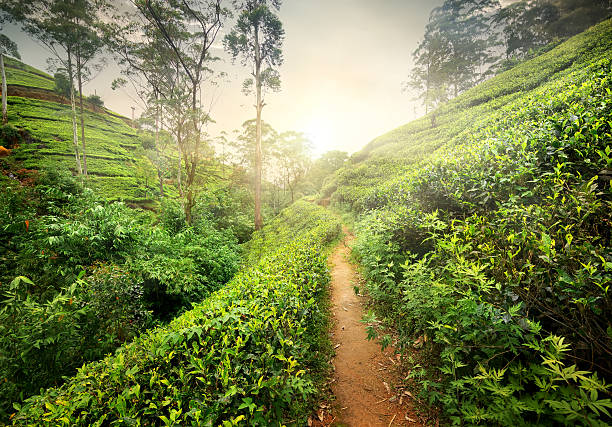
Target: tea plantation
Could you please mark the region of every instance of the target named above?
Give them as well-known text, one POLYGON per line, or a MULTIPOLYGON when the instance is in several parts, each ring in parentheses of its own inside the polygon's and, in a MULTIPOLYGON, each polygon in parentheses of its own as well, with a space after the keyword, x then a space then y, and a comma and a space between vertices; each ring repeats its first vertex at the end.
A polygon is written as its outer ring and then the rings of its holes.
MULTIPOLYGON (((288 209, 286 216, 307 210, 309 218, 298 227, 288 226, 296 239, 261 251, 262 261, 240 273, 226 286, 166 326, 147 332, 102 361, 86 365, 62 387, 47 390, 43 395, 30 398, 13 418, 15 425, 35 423, 54 425, 162 424, 167 425, 234 425, 241 422, 250 425, 277 425, 284 421, 298 419, 304 421, 311 410, 313 397, 317 396, 328 350, 325 307, 326 289, 329 278, 324 250, 340 232, 338 220, 323 209, 299 202, 288 209)), ((279 224, 272 224, 263 231, 268 235, 284 232, 279 224)))
MULTIPOLYGON (((10 124, 29 133, 32 139, 20 145, 13 153, 15 159, 21 161, 24 168, 37 170, 46 169, 55 169, 76 170, 72 136, 72 117, 69 103, 56 102, 58 97, 53 91, 55 82, 51 76, 15 60, 8 59, 6 64, 9 95, 14 86, 23 96, 8 96, 8 118, 10 124)), ((88 169, 88 186, 100 195, 110 200, 119 200, 142 203, 152 198, 152 192, 156 191, 156 175, 153 167, 142 151, 142 146, 137 130, 128 125, 129 120, 105 109, 95 111, 85 110, 86 138, 88 169)))
MULTIPOLYGON (((130 121, 106 110, 86 112, 89 177, 84 188, 65 171, 74 169, 70 107, 52 96, 53 78, 19 62, 7 61, 9 85, 27 96, 9 96, 9 123, 21 131, 21 142, 12 148, 9 165, 0 176, 0 259, 6 267, 0 274, 4 300, 0 308, 0 417, 15 425, 211 425, 308 425, 327 387, 330 364, 328 272, 327 254, 342 232, 340 221, 333 211, 302 200, 291 205, 252 235, 250 182, 239 173, 223 188, 203 189, 190 224, 177 200, 162 198, 159 212, 133 210, 118 200, 142 205, 153 198, 156 174, 130 121), (28 169, 44 171, 37 179, 28 169)), ((414 400, 413 408, 435 425, 555 426, 560 425, 605 426, 612 425, 612 136, 612 20, 607 20, 545 53, 468 90, 426 116, 375 139, 326 180, 320 196, 354 224, 353 253, 362 270, 373 306, 365 322, 383 321, 388 332, 380 342, 397 344, 404 370, 399 386, 414 400)), ((369 326, 370 339, 385 331, 369 326)))
POLYGON ((612 21, 608 20, 542 55, 469 90, 430 115, 379 137, 352 158, 352 164, 339 171, 325 190, 337 207, 351 213, 357 222, 355 251, 369 283, 369 292, 379 304, 378 314, 397 330, 404 354, 412 361, 406 383, 412 387, 421 404, 442 408, 441 419, 444 423, 494 425, 607 425, 611 422, 612 338, 612 300, 609 293, 612 282, 612 192, 609 179, 612 162, 612 21), (424 347, 415 355, 414 345, 424 347))

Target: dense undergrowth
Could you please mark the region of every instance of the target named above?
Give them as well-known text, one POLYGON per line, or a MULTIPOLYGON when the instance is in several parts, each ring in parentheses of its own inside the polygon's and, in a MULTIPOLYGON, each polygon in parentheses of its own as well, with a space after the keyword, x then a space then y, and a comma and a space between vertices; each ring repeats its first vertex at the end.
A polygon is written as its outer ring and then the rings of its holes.
POLYGON ((324 248, 339 234, 339 222, 323 209, 302 202, 290 207, 285 216, 308 211, 308 220, 296 228, 278 223, 266 228, 266 235, 291 231, 299 237, 260 251, 261 261, 240 273, 226 286, 167 325, 145 333, 104 360, 86 365, 64 385, 29 399, 11 419, 17 425, 36 423, 54 425, 105 425, 117 423, 140 425, 275 425, 289 421, 301 424, 309 412, 309 401, 318 393, 315 381, 325 343, 326 330, 321 327, 327 314, 319 306, 329 280, 324 248))
POLYGON ((205 203, 198 206, 199 214, 192 227, 186 227, 183 213, 177 202, 165 201, 160 215, 130 209, 123 204, 103 201, 89 189, 85 189, 70 176, 52 173, 35 174, 29 171, 8 169, 0 178, 0 215, 3 219, 0 229, 0 288, 3 296, 0 312, 0 416, 4 417, 12 410, 11 404, 37 392, 43 387, 61 384, 63 375, 71 375, 85 362, 99 359, 150 326, 167 320, 198 302, 230 280, 238 269, 241 251, 233 228, 214 220, 205 203))
POLYGON ((425 342, 422 356, 430 364, 413 366, 408 380, 418 386, 421 398, 443 409, 443 419, 458 424, 511 425, 607 425, 611 422, 612 336, 612 307, 609 290, 612 283, 612 254, 611 243, 612 195, 609 178, 612 162, 612 65, 611 61, 612 23, 607 21, 554 50, 460 96, 439 113, 438 127, 428 129, 424 120, 392 133, 353 159, 371 157, 339 173, 332 201, 359 214, 355 250, 369 280, 369 292, 382 306, 380 313, 397 328, 403 350, 425 342), (403 159, 392 157, 391 149, 408 157, 403 159))

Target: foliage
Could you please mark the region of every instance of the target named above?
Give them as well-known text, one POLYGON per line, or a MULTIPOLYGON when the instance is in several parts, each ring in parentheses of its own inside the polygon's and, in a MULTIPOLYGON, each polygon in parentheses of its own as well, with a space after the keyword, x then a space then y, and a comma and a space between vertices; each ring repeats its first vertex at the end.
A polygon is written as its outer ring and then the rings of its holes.
POLYGON ((87 98, 87 102, 96 107, 100 108, 104 107, 104 102, 100 96, 98 95, 89 95, 87 98))
POLYGON ((80 353, 92 344, 91 337, 84 334, 80 327, 86 311, 75 298, 76 285, 72 285, 56 295, 53 299, 41 303, 31 296, 28 288, 35 286, 32 281, 24 277, 17 277, 3 293, 2 307, 0 311, 0 374, 4 380, 0 383, 0 391, 3 402, 0 413, 4 416, 9 409, 10 401, 16 400, 20 396, 25 397, 39 390, 40 386, 49 386, 61 379, 61 375, 81 365, 82 361, 80 353))
POLYGON ((53 80, 54 78, 54 91, 60 95, 65 96, 63 97, 69 98, 71 89, 71 83, 66 73, 57 71, 54 75, 53 80))
MULTIPOLYGON (((422 40, 413 54, 414 66, 405 88, 417 90, 418 97, 422 99, 428 113, 433 108, 495 74, 509 69, 526 59, 532 58, 609 17, 612 10, 609 2, 597 0, 585 0, 578 2, 574 0, 523 0, 503 3, 497 0, 445 0, 442 5, 433 9, 422 40)), ((430 115, 431 127, 436 126, 436 113, 430 115)))
MULTIPOLYGON (((383 306, 380 312, 398 329, 401 347, 406 351, 416 342, 423 346, 424 358, 435 361, 426 367, 414 366, 409 379, 415 381, 424 400, 441 407, 449 421, 457 424, 510 425, 607 425, 610 421, 610 390, 612 342, 608 320, 612 315, 609 288, 612 283, 611 222, 612 189, 605 177, 610 165, 612 65, 609 50, 600 49, 611 41, 610 20, 505 74, 507 78, 541 70, 552 79, 536 88, 499 95, 516 83, 496 78, 460 96, 441 111, 442 124, 436 131, 425 130, 421 121, 383 137, 378 148, 353 158, 353 164, 337 172, 333 200, 361 213, 355 250, 364 268, 370 294, 383 306), (422 154, 408 159, 396 158, 420 145, 422 154), (573 57, 576 65, 558 73, 559 65, 573 57), (483 104, 472 102, 487 92, 497 94, 483 104), (411 143, 403 152, 404 137, 411 143)), ((537 72, 522 83, 543 78, 537 72)))
POLYGON ((243 1, 235 1, 235 5, 238 10, 238 17, 234 28, 225 37, 223 41, 225 49, 235 61, 239 56, 245 66, 252 66, 251 78, 246 79, 243 84, 243 92, 248 96, 254 89, 256 97, 256 121, 255 144, 254 217, 255 229, 260 230, 263 225, 263 219, 261 211, 262 191, 262 113, 264 106, 264 91, 269 90, 276 91, 280 90, 280 77, 278 69, 283 64, 282 49, 285 34, 281 21, 274 12, 280 10, 281 0, 254 0, 243 1))
POLYGON ((12 419, 16 425, 34 422, 77 424, 120 422, 172 425, 233 425, 241 423, 252 425, 275 425, 291 419, 304 421, 309 411, 308 401, 316 394, 313 378, 322 335, 320 324, 324 315, 318 305, 329 279, 325 256, 319 250, 337 235, 339 224, 319 208, 311 212, 311 227, 298 238, 272 251, 255 266, 241 273, 225 287, 166 326, 144 334, 112 356, 85 366, 62 387, 47 390, 43 395, 31 397, 12 419))
POLYGON ((0 321, 4 326, 0 334, 0 376, 8 379, 1 390, 3 404, 0 408, 0 415, 6 415, 11 402, 24 398, 43 387, 59 384, 62 376, 72 374, 82 363, 98 359, 124 342, 129 341, 154 321, 164 321, 214 292, 232 278, 239 265, 239 249, 231 230, 222 230, 204 219, 194 228, 183 226, 179 229, 166 228, 167 222, 154 226, 151 217, 129 209, 124 204, 103 202, 68 175, 45 173, 40 176, 35 187, 25 187, 17 180, 2 176, 0 191, 0 213, 4 219, 0 232, 0 257, 4 267, 0 274, 0 287, 5 296, 0 315, 0 321), (31 278, 13 280, 15 276, 31 278))

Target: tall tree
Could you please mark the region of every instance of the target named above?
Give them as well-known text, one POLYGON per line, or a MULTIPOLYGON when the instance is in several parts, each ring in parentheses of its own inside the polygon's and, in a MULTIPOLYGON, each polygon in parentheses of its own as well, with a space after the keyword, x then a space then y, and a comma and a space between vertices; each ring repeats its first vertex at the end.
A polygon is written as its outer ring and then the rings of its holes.
MULTIPOLYGON (((406 84, 406 89, 411 89, 415 90, 425 106, 425 113, 427 114, 435 109, 437 105, 447 100, 448 92, 447 88, 448 82, 447 71, 444 66, 450 54, 450 48, 443 37, 435 26, 430 22, 427 27, 425 36, 415 51, 413 52, 414 66, 411 72, 409 81, 406 84)), ((430 118, 432 127, 435 126, 436 115, 433 113, 430 118)))
POLYGON ((530 51, 544 46, 552 41, 553 37, 548 33, 547 28, 548 24, 559 19, 559 10, 557 6, 547 1, 533 0, 523 0, 511 4, 499 10, 495 18, 497 23, 502 28, 503 42, 506 59, 516 58, 520 59, 526 57, 530 51))
POLYGON ((77 38, 75 49, 76 76, 78 85, 80 116, 81 142, 82 150, 83 173, 86 177, 88 173, 87 162, 87 155, 85 135, 85 125, 83 100, 84 96, 83 91, 83 84, 87 82, 91 77, 93 71, 98 71, 103 67, 104 61, 93 62, 100 54, 104 46, 103 40, 99 33, 98 26, 99 26, 97 13, 91 11, 99 11, 107 7, 106 0, 82 0, 77 4, 78 8, 74 10, 77 38))
POLYGON ((325 181, 337 170, 344 166, 349 157, 347 152, 337 150, 333 150, 323 154, 313 162, 304 179, 308 193, 316 193, 320 191, 324 185, 325 181))
POLYGON ((304 134, 300 132, 289 131, 279 134, 276 155, 284 188, 288 189, 290 193, 291 203, 295 202, 295 193, 297 187, 308 171, 312 163, 310 155, 312 144, 304 134))
POLYGON ((280 78, 277 68, 283 63, 282 50, 282 45, 284 38, 284 31, 280 19, 274 14, 274 10, 278 11, 282 0, 244 0, 233 2, 239 13, 235 27, 224 39, 225 48, 232 56, 234 60, 240 57, 244 66, 252 66, 251 77, 245 81, 243 87, 246 95, 251 94, 254 86, 256 97, 255 179, 255 208, 254 221, 256 231, 263 227, 263 219, 261 214, 262 140, 262 111, 265 105, 264 100, 264 91, 269 90, 276 91, 280 89, 280 78))
MULTIPOLYGON (((5 54, 20 59, 18 49, 16 44, 4 34, 0 34, 0 70, 2 77, 2 124, 5 125, 8 123, 7 102, 8 91, 4 59, 5 54)), ((2 28, 0 20, 0 29, 2 28)))
POLYGON ((76 106, 74 92, 75 57, 80 31, 75 11, 82 9, 82 0, 33 0, 25 2, 18 0, 4 0, 0 5, 1 10, 10 20, 19 24, 23 30, 49 50, 67 72, 70 82, 70 92, 73 134, 73 143, 77 173, 81 175, 82 171, 77 132, 76 106))
POLYGON ((178 172, 179 187, 187 221, 192 222, 192 210, 196 200, 198 169, 202 163, 206 143, 203 137, 203 128, 210 120, 209 112, 203 104, 203 85, 214 73, 211 65, 217 58, 211 54, 211 49, 222 26, 229 13, 220 0, 133 0, 131 4, 136 12, 124 30, 117 26, 110 28, 121 37, 111 37, 122 57, 123 64, 134 69, 151 87, 167 113, 171 114, 179 153, 179 166, 181 161, 185 172, 184 189, 181 180, 181 167, 178 172))
MULTIPOLYGON (((428 112, 449 98, 454 97, 483 80, 489 73, 489 69, 496 60, 495 39, 492 29, 495 14, 501 7, 499 0, 445 0, 443 5, 432 10, 423 40, 413 53, 414 65, 407 87, 417 90, 428 112)), ((432 126, 435 125, 435 114, 431 114, 432 126)))
MULTIPOLYGON (((235 164, 247 170, 248 175, 256 176, 256 155, 257 123, 256 119, 251 119, 244 122, 241 129, 233 131, 236 135, 235 139, 229 142, 229 146, 232 150, 231 156, 235 164)), ((261 142, 260 147, 261 157, 260 157, 262 165, 270 166, 273 156, 277 149, 278 134, 276 130, 266 122, 262 120, 260 124, 260 130, 261 142)))

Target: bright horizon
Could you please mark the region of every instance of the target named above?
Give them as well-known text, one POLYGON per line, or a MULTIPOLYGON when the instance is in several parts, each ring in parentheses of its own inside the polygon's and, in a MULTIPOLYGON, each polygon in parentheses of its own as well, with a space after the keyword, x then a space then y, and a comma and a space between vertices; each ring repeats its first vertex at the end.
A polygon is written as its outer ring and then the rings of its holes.
MULTIPOLYGON (((412 65, 412 53, 423 34, 431 10, 442 1, 414 0, 408 3, 402 0, 388 0, 374 4, 369 0, 337 0, 332 3, 321 0, 311 0, 307 2, 285 0, 279 14, 285 28, 284 63, 280 70, 282 84, 280 93, 267 94, 262 118, 279 132, 292 130, 305 133, 312 142, 315 156, 331 150, 356 152, 373 139, 419 116, 422 110, 411 94, 401 92, 402 82, 406 80, 412 65)), ((217 40, 215 54, 223 59, 215 68, 226 72, 229 77, 215 88, 203 87, 213 105, 211 114, 216 123, 209 126, 208 132, 214 138, 224 131, 231 135, 232 131, 240 128, 244 121, 254 118, 254 100, 241 94, 242 82, 250 71, 238 62, 234 65, 222 48, 220 36, 217 40)), ((119 74, 119 67, 109 58, 107 67, 83 89, 86 94, 98 93, 108 108, 128 117, 132 116, 132 106, 136 106, 136 118, 141 110, 125 90, 111 91, 110 84, 119 74)), ((21 56, 25 63, 47 71, 46 59, 52 55, 13 26, 7 25, 4 32, 18 43, 21 56)), ((228 21, 225 31, 232 26, 228 21)))

